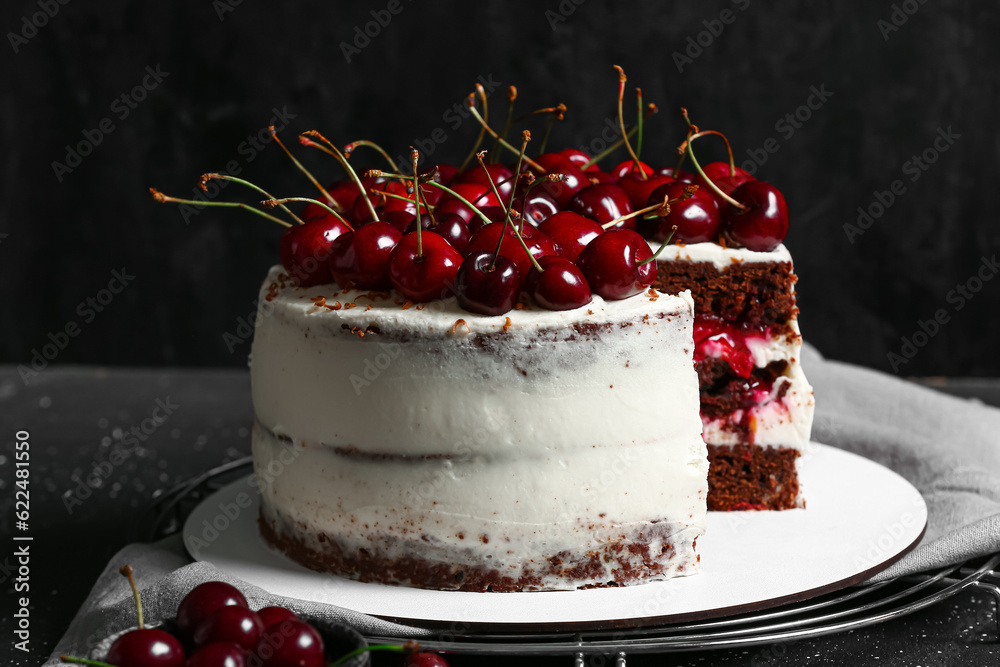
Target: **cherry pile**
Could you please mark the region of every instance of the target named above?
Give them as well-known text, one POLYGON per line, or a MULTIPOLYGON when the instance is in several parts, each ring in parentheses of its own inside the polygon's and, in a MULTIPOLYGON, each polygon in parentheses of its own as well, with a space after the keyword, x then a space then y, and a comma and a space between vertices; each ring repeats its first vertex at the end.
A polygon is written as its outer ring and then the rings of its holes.
POLYGON ((132 569, 126 565, 121 571, 129 580, 137 606, 138 628, 120 635, 111 646, 104 662, 61 655, 62 662, 109 667, 246 667, 253 664, 262 667, 334 667, 363 652, 371 650, 388 651, 405 654, 405 667, 449 667, 440 655, 423 651, 413 642, 402 645, 376 645, 356 650, 331 661, 319 631, 287 608, 270 606, 252 612, 244 595, 235 587, 223 582, 213 581, 198 585, 185 596, 178 608, 175 621, 176 633, 172 634, 163 629, 144 627, 141 599, 132 576, 132 569))
MULTIPOLYGON (((606 299, 624 299, 647 290, 656 279, 656 262, 647 240, 662 244, 715 243, 767 253, 784 241, 788 228, 788 210, 780 190, 735 166, 728 139, 717 131, 702 131, 681 111, 688 126, 686 138, 678 149, 679 163, 657 168, 643 162, 629 139, 634 135, 640 152, 645 111, 638 88, 639 113, 637 125, 627 133, 622 112, 625 74, 619 71, 618 107, 622 141, 631 157, 604 172, 597 164, 609 151, 593 157, 575 148, 543 153, 531 159, 526 152, 531 133, 523 132, 520 150, 506 141, 516 90, 512 88, 505 131, 499 134, 485 121, 486 97, 479 91, 483 115, 478 112, 475 93, 468 98, 469 111, 483 127, 478 141, 461 167, 442 163, 418 170, 419 155, 411 149, 412 170, 405 174, 383 149, 369 141, 355 141, 340 150, 315 130, 299 135, 300 143, 331 155, 342 164, 349 177, 323 188, 274 135, 277 142, 320 191, 321 199, 294 198, 276 199, 247 181, 219 174, 206 174, 201 182, 214 178, 236 181, 269 197, 261 203, 268 209, 281 208, 295 224, 244 204, 180 200, 152 190, 156 201, 241 207, 288 226, 280 241, 281 264, 301 287, 332 283, 344 288, 395 292, 409 302, 427 302, 455 296, 462 309, 488 315, 502 315, 526 300, 549 310, 566 310, 589 305, 594 293, 606 299), (692 147, 696 139, 715 134, 725 141, 730 160, 699 165, 692 147), (348 157, 362 145, 379 151, 392 169, 356 174, 348 157), (476 151, 488 133, 493 140, 492 152, 508 151, 517 161, 511 165, 484 159, 488 151, 476 151), (298 216, 284 205, 290 202, 307 202, 298 216), (694 169, 680 169, 686 159, 694 169)), ((564 105, 534 112, 551 114, 543 145, 554 120, 563 118, 564 105)))

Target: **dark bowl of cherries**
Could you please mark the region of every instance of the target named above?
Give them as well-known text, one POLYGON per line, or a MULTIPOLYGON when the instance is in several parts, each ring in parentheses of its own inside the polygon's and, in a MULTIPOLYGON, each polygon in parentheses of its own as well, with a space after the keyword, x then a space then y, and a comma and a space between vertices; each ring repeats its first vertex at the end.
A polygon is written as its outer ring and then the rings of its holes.
POLYGON ((138 626, 114 633, 95 646, 88 657, 59 656, 63 662, 101 667, 368 667, 371 663, 370 652, 381 651, 401 654, 400 664, 410 667, 447 667, 448 663, 438 654, 421 651, 416 643, 370 645, 358 631, 349 625, 296 613, 281 606, 267 606, 254 611, 240 590, 226 582, 212 581, 195 586, 180 602, 175 617, 154 625, 143 623, 141 599, 128 565, 120 571, 129 579, 137 606, 138 626))

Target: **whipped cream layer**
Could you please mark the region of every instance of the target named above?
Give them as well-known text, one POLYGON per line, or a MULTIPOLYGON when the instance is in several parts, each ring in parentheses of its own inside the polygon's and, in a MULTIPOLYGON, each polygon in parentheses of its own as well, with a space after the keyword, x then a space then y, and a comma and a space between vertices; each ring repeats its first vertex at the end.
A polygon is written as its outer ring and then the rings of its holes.
MULTIPOLYGON (((683 245, 675 244, 668 244, 657 258, 657 262, 670 261, 684 261, 696 263, 711 263, 720 271, 724 270, 734 264, 743 263, 792 263, 791 254, 783 244, 779 244, 774 250, 766 252, 755 251, 744 248, 729 248, 710 242, 699 243, 683 245)), ((647 240, 651 252, 656 253, 663 244, 657 241, 647 240)))
POLYGON ((587 307, 570 311, 515 310, 502 317, 479 316, 460 309, 454 298, 421 306, 401 304, 391 295, 338 290, 334 284, 302 289, 282 282, 280 266, 273 268, 264 284, 252 351, 251 376, 256 418, 269 430, 309 444, 356 449, 367 453, 415 456, 448 453, 460 445, 476 454, 535 452, 541 446, 553 452, 669 440, 700 432, 696 376, 692 364, 692 301, 688 292, 677 296, 641 294, 626 300, 606 302, 598 297, 587 307), (490 424, 498 425, 494 431, 477 438, 490 424))

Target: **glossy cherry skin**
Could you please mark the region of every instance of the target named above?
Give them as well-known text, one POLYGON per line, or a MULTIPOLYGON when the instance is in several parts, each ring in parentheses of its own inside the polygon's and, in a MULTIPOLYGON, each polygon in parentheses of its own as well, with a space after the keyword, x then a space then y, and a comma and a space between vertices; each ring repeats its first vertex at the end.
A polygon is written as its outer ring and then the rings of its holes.
MULTIPOLYGON (((717 200, 708 193, 700 186, 690 198, 670 203, 670 211, 668 215, 655 218, 649 235, 657 241, 664 241, 669 237, 675 224, 677 229, 671 240, 687 243, 713 242, 717 240, 720 228, 721 218, 717 200)), ((685 193, 685 189, 689 184, 676 181, 657 188, 651 195, 647 205, 661 203, 665 197, 672 199, 680 199, 685 193)))
POLYGON ((174 637, 163 630, 146 628, 129 631, 115 640, 109 651, 106 662, 117 667, 184 667, 186 657, 180 642, 174 637))
MULTIPOLYGON (((493 206, 501 206, 500 202, 488 187, 473 183, 454 183, 452 189, 478 208, 493 206)), ((460 200, 446 192, 434 209, 435 214, 439 213, 458 213, 468 224, 475 216, 474 211, 460 200)))
POLYGON ((278 606, 269 606, 261 609, 256 612, 263 624, 265 629, 277 623, 287 620, 300 620, 296 614, 290 610, 286 608, 278 606))
POLYGON ((591 184, 598 183, 617 184, 618 180, 614 174, 601 171, 589 171, 585 173, 591 182, 591 184))
POLYGON ((654 171, 658 175, 664 175, 669 176, 678 181, 686 183, 693 184, 695 176, 691 173, 674 167, 663 167, 654 171))
POLYGON ((256 613, 247 608, 236 606, 227 606, 217 610, 203 619, 196 628, 193 637, 194 645, 199 648, 216 642, 234 642, 249 650, 254 648, 264 627, 263 623, 256 613))
POLYGON ((348 231, 347 227, 333 215, 327 213, 325 217, 313 220, 303 225, 295 225, 285 230, 279 244, 279 253, 282 265, 300 286, 306 287, 321 284, 331 283, 332 279, 328 265, 332 244, 339 236, 348 231))
MULTIPOLYGON (((427 213, 420 215, 420 221, 423 230, 431 231, 440 235, 461 254, 465 254, 471 235, 469 225, 457 213, 435 213, 433 221, 427 213)), ((405 233, 416 231, 416 219, 406 228, 405 233)))
POLYGON ((515 197, 512 207, 515 211, 521 212, 523 203, 523 213, 525 222, 536 226, 559 211, 560 209, 553 196, 539 187, 528 190, 526 202, 524 194, 526 188, 522 186, 515 197))
POLYGON ((346 233, 337 238, 332 245, 329 263, 331 275, 337 284, 343 288, 353 287, 357 289, 366 290, 387 291, 391 286, 389 275, 389 257, 392 250, 403 235, 398 229, 389 223, 380 221, 368 224, 346 233))
POLYGON ((554 241, 559 255, 575 262, 579 254, 586 245, 604 231, 598 223, 579 214, 568 211, 564 211, 556 214, 546 220, 539 226, 539 230, 546 234, 554 241))
POLYGON ((250 660, 251 664, 260 664, 264 667, 325 667, 324 648, 322 639, 316 630, 304 621, 286 620, 268 627, 262 633, 250 660), (259 658, 260 663, 254 658, 259 658))
MULTIPOLYGON (((726 162, 713 162, 704 166, 702 170, 707 177, 721 190, 728 195, 740 185, 748 181, 755 180, 753 176, 739 167, 736 167, 734 172, 730 175, 730 165, 726 162)), ((698 185, 709 193, 719 202, 720 211, 724 211, 728 204, 708 185, 703 177, 699 174, 694 177, 693 183, 698 185)))
MULTIPOLYGON (((439 163, 435 166, 437 169, 439 182, 445 185, 449 185, 455 178, 459 172, 457 168, 452 165, 445 163, 439 163)), ((426 171, 432 171, 435 167, 430 167, 432 168, 426 171)))
POLYGON ((607 231, 593 240, 580 254, 577 264, 585 277, 592 291, 606 299, 615 300, 623 299, 644 291, 652 284, 656 277, 656 261, 649 261, 641 265, 639 263, 651 258, 652 254, 647 243, 640 234, 632 230, 617 229, 607 231))
POLYGON ((482 166, 476 164, 457 176, 454 183, 471 183, 480 185, 492 191, 489 180, 490 179, 497 185, 497 189, 504 201, 508 200, 514 183, 513 178, 513 171, 504 164, 485 164, 486 169, 489 173, 489 179, 482 166))
POLYGON ((391 211, 393 212, 383 213, 380 217, 381 220, 391 225, 401 232, 406 233, 407 228, 412 224, 416 217, 413 213, 405 211, 391 211))
POLYGON ((590 181, 586 175, 568 159, 558 153, 545 153, 534 160, 544 168, 547 174, 561 174, 567 177, 565 181, 549 182, 539 185, 536 189, 544 191, 551 195, 559 207, 564 207, 577 191, 588 185, 590 181))
MULTIPOLYGON (((466 249, 466 253, 486 252, 495 253, 498 243, 500 243, 500 254, 512 260, 516 265, 521 276, 526 275, 531 266, 531 260, 518 240, 512 225, 507 225, 506 230, 503 224, 496 223, 486 226, 474 233, 466 249), (505 236, 501 244, 500 235, 505 229, 505 236)), ((521 232, 528 250, 535 259, 543 256, 557 254, 555 243, 548 236, 529 225, 524 225, 521 232)))
POLYGON ((505 314, 512 309, 517 301, 522 282, 520 273, 512 260, 502 255, 496 256, 495 263, 493 253, 484 251, 470 254, 465 257, 456 275, 455 291, 459 305, 465 310, 476 313, 495 316, 505 314))
MULTIPOLYGON (((608 172, 613 175, 616 180, 621 178, 630 172, 639 173, 635 165, 635 161, 630 159, 620 163, 608 172)), ((640 161, 641 169, 648 175, 653 174, 654 171, 652 167, 645 163, 640 161)))
POLYGON ((673 177, 661 175, 650 175, 644 180, 638 171, 632 171, 619 178, 616 184, 627 193, 633 211, 646 206, 652 192, 659 186, 676 181, 673 177))
POLYGON ((744 211, 734 206, 729 206, 725 213, 723 228, 727 237, 735 244, 755 251, 768 252, 775 249, 785 239, 788 229, 788 211, 784 197, 776 187, 763 181, 748 181, 736 188, 730 196, 748 208, 744 211))
POLYGON ((582 170, 587 171, 595 171, 600 169, 596 164, 592 165, 588 168, 584 167, 593 158, 585 152, 578 149, 569 148, 559 151, 558 153, 569 160, 573 165, 582 170))
POLYGON ((426 302, 446 298, 453 293, 455 276, 462 261, 462 255, 456 250, 441 236, 432 232, 422 232, 422 255, 418 256, 418 234, 413 232, 403 236, 391 252, 389 262, 389 273, 392 286, 406 299, 415 302, 426 302))
MULTIPOLYGON (((378 213, 392 211, 404 211, 416 215, 416 205, 412 198, 412 194, 407 192, 407 186, 400 182, 394 181, 376 185, 370 191, 369 200, 378 213), (408 197, 408 202, 392 197, 383 197, 377 192, 384 192, 403 197, 408 197)), ((373 221, 370 209, 363 198, 359 196, 348 210, 346 216, 353 226, 357 227, 373 221)))
POLYGON ((191 637, 197 627, 206 617, 222 607, 233 606, 248 608, 247 600, 239 590, 232 586, 223 582, 213 581, 201 584, 192 589, 182 600, 178 608, 176 619, 179 629, 184 636, 191 637))
MULTIPOLYGON (((595 184, 582 189, 569 201, 566 209, 594 220, 602 225, 633 211, 629 198, 623 189, 617 185, 611 184, 595 184)), ((636 224, 634 217, 617 224, 614 228, 634 229, 636 224)))
POLYGON ((437 654, 426 652, 416 652, 406 657, 405 667, 449 667, 449 663, 441 656, 437 654))
POLYGON ((592 302, 592 293, 588 283, 581 270, 572 262, 564 257, 547 256, 537 260, 544 271, 539 273, 537 269, 532 268, 526 281, 525 287, 532 299, 540 306, 549 310, 559 311, 579 308, 592 302))
POLYGON ((247 650, 238 644, 230 642, 221 642, 207 645, 200 649, 187 660, 184 667, 246 667, 247 650))

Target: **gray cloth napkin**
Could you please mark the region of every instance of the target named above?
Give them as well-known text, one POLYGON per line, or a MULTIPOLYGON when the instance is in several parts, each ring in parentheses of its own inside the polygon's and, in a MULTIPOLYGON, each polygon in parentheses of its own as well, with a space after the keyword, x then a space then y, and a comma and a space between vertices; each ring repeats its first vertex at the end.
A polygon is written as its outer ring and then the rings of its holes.
MULTIPOLYGON (((803 349, 802 362, 815 391, 817 407, 812 440, 852 451, 897 471, 920 490, 929 507, 929 526, 920 545, 896 564, 873 578, 873 582, 952 564, 973 557, 1000 551, 1000 410, 947 396, 879 372, 823 359, 812 347, 803 349)), ((270 605, 283 605, 298 613, 333 621, 349 623, 365 634, 417 637, 428 634, 425 630, 396 624, 346 609, 277 596, 229 576, 207 563, 190 563, 178 535, 157 543, 130 545, 116 555, 100 577, 46 666, 60 664, 56 657, 63 652, 84 657, 107 634, 134 625, 134 609, 128 582, 118 574, 118 568, 128 562, 135 569, 147 619, 152 622, 172 617, 181 598, 198 583, 218 579, 239 586, 254 609, 270 605)))

